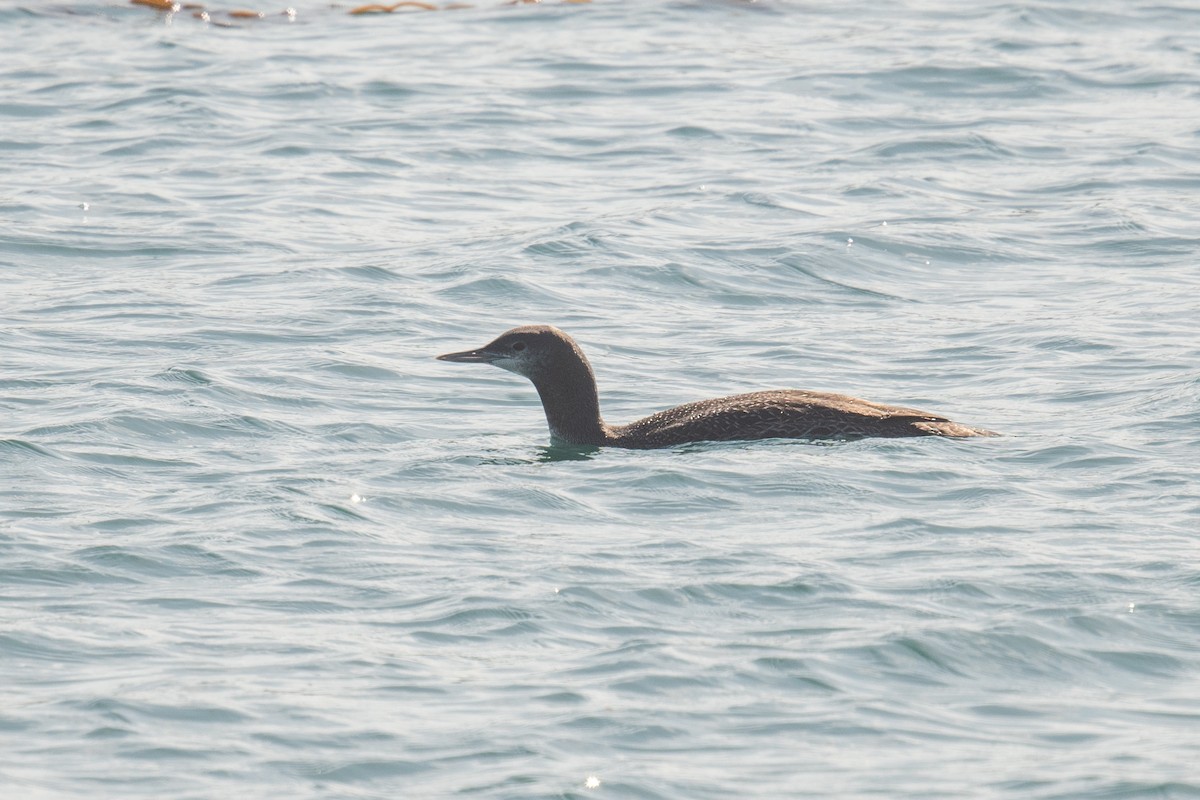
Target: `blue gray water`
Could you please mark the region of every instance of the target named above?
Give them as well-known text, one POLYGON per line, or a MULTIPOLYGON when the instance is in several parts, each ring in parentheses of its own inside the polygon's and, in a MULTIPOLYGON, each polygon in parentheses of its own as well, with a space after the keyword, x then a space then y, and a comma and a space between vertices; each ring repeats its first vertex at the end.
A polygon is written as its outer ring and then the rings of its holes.
POLYGON ((622 0, 355 17, 325 3, 296 3, 297 14, 224 28, 114 2, 0 0, 0 794, 6 798, 1200 798, 1200 15, 1195 6, 1104 1, 838 3, 622 0), (1003 439, 732 443, 643 452, 552 449, 533 387, 501 370, 432 360, 533 321, 557 324, 579 338, 597 370, 606 418, 621 423, 676 403, 761 388, 815 388, 915 406, 1004 432, 1003 439))

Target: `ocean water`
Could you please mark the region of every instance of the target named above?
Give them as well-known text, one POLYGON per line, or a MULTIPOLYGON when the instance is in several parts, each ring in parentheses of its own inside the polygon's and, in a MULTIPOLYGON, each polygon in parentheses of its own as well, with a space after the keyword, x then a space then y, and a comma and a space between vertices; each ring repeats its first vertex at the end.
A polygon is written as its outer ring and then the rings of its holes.
POLYGON ((294 18, 167 15, 119 2, 0 0, 0 796, 10 798, 1184 798, 1200 796, 1200 12, 1193 3, 616 0, 350 16, 350 4, 296 2, 294 18), (1005 433, 992 441, 726 442, 655 451, 554 449, 532 386, 501 370, 434 361, 434 354, 478 346, 512 325, 542 322, 571 331, 592 357, 607 419, 621 423, 676 403, 768 387, 814 388, 915 406, 1005 433))

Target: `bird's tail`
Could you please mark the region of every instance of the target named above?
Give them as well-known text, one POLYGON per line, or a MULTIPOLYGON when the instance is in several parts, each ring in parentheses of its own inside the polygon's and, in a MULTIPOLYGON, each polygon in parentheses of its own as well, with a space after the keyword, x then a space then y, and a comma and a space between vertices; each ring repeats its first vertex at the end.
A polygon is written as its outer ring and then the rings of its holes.
POLYGON ((951 438, 986 437, 997 437, 1003 434, 988 430, 974 427, 950 421, 923 421, 914 423, 914 427, 933 435, 951 438))

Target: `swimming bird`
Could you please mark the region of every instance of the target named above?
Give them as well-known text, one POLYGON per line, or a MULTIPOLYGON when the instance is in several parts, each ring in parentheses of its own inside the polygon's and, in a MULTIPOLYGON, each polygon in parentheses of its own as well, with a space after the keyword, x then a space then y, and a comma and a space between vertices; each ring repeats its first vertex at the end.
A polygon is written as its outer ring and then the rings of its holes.
POLYGON ((938 436, 956 438, 998 435, 992 432, 964 425, 931 413, 903 407, 880 404, 840 394, 784 389, 735 395, 679 405, 625 425, 610 425, 602 419, 594 373, 581 348, 568 334, 550 325, 531 325, 513 328, 479 349, 437 355, 439 361, 490 364, 529 378, 539 393, 553 441, 560 444, 647 449, 669 447, 697 441, 729 441, 774 438, 819 439, 855 439, 870 437, 938 436))

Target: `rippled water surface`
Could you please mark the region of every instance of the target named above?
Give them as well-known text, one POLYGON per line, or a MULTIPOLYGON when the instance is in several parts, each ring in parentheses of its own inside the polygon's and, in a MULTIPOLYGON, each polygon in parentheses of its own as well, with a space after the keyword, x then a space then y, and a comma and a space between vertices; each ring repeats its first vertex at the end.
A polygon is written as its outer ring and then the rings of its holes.
POLYGON ((848 3, 622 0, 349 16, 350 5, 298 2, 294 19, 169 16, 122 3, 0 1, 0 796, 7 798, 868 798, 1200 798, 1200 14, 1193 5, 1120 2, 848 3), (667 451, 553 449, 533 387, 501 370, 432 360, 531 321, 573 332, 593 359, 608 420, 622 423, 675 403, 775 386, 830 390, 926 409, 1005 432, 1003 439, 698 444, 667 451))

